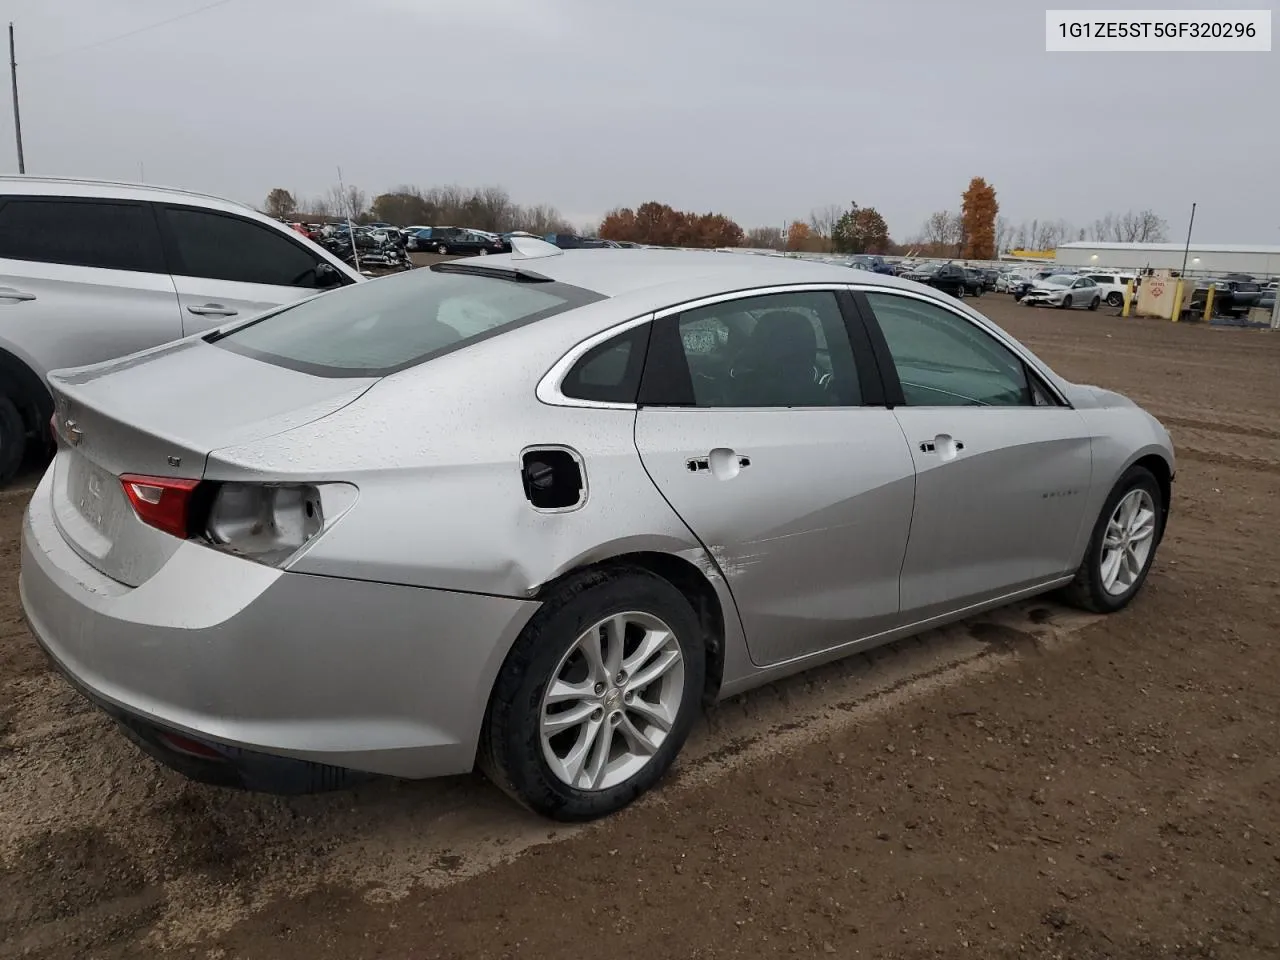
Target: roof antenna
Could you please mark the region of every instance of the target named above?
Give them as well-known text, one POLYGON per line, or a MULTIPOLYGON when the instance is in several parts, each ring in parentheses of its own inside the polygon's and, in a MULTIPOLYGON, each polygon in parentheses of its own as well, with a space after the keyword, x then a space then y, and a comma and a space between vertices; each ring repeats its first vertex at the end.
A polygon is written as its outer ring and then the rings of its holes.
POLYGON ((509 238, 512 251, 510 255, 512 260, 518 260, 537 259, 562 255, 564 251, 557 246, 546 241, 535 237, 513 236, 509 238))

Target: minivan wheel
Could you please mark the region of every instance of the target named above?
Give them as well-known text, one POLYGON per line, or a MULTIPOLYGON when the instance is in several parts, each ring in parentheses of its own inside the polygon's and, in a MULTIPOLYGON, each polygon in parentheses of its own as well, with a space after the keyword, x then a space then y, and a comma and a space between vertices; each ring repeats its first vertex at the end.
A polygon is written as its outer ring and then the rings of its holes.
POLYGON ((688 736, 698 709, 705 673, 705 644, 699 620, 684 595, 670 583, 638 567, 591 572, 567 582, 547 600, 522 631, 499 673, 490 699, 480 743, 479 766, 497 786, 534 812, 562 821, 585 821, 613 813, 637 799, 664 775, 688 736))
POLYGON ((1161 490, 1153 474, 1143 466, 1133 466, 1120 478, 1106 501, 1097 521, 1083 562, 1073 581, 1066 589, 1066 598, 1075 605, 1096 613, 1113 613, 1127 606, 1145 582, 1163 532, 1163 507, 1161 490))
POLYGON ((0 394, 0 485, 6 484, 14 478, 21 467, 26 447, 26 430, 22 416, 17 406, 9 396, 0 394))

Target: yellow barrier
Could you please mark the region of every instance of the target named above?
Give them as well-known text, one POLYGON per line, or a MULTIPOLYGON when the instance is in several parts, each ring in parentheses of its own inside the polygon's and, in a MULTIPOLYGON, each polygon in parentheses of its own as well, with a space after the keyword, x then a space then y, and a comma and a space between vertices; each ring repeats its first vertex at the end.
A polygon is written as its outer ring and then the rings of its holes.
POLYGON ((1212 314, 1215 291, 1214 284, 1210 284, 1207 295, 1204 314, 1204 320, 1207 322, 1211 321, 1213 314, 1212 314))
POLYGON ((1129 318, 1134 299, 1134 281, 1131 280, 1126 282, 1123 297, 1123 302, 1121 318, 1129 318))
POLYGON ((1175 285, 1175 289, 1171 319, 1174 322, 1179 322, 1183 298, 1183 279, 1178 279, 1175 285))

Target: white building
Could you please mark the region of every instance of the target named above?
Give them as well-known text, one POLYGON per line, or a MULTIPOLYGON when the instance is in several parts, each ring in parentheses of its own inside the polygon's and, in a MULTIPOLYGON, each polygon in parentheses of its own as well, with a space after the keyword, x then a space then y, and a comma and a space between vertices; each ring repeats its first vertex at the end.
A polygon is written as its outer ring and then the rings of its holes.
POLYGON ((1191 244, 1189 250, 1181 243, 1130 243, 1081 241, 1059 244, 1056 249, 1056 261, 1065 266, 1139 269, 1144 268, 1181 270, 1185 251, 1187 272, 1221 274, 1235 272, 1263 276, 1280 275, 1280 246, 1217 244, 1191 244))

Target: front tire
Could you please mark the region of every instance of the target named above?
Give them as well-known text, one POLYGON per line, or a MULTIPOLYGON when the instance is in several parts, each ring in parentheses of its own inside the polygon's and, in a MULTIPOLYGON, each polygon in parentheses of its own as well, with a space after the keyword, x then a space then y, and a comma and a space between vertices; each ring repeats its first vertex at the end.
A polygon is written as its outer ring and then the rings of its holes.
POLYGON ((448 249, 446 245, 442 244, 438 244, 436 247, 436 253, 440 255, 448 255, 448 249))
POLYGON ((1091 301, 1088 308, 1091 311, 1095 311, 1098 309, 1100 302, 1100 298, 1096 295, 1091 301))
POLYGON ((479 766, 496 785, 533 812, 561 821, 586 821, 617 812, 649 789, 667 772, 696 719, 705 676, 705 645, 702 626, 685 596, 670 583, 638 567, 591 572, 570 580, 549 598, 520 633, 495 682, 481 736, 479 766))
POLYGON ((1063 299, 1061 306, 1061 309, 1070 309, 1072 305, 1072 299, 1070 295, 1066 295, 1063 299))
POLYGON ((1160 487, 1152 473, 1144 467, 1134 466, 1124 473, 1111 492, 1096 523, 1084 560, 1073 581, 1066 589, 1066 597, 1072 604, 1095 613, 1113 613, 1127 606, 1143 585, 1153 562, 1163 531, 1164 504, 1160 487))

